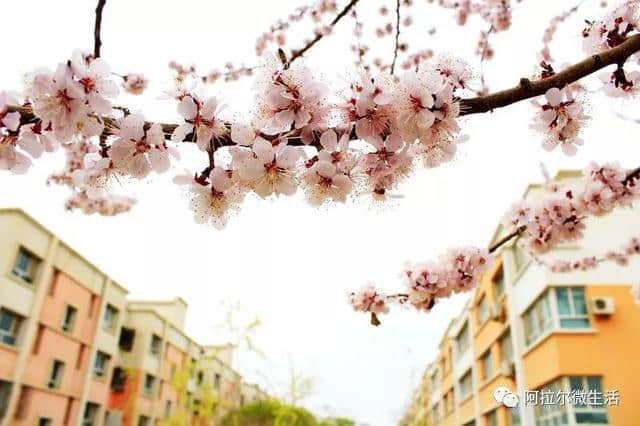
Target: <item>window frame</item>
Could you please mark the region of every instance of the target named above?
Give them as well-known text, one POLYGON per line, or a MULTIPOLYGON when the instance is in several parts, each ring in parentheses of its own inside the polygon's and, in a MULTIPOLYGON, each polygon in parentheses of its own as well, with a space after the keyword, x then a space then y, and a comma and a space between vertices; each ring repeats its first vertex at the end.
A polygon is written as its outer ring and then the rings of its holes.
POLYGON ((153 375, 148 373, 146 373, 145 378, 143 389, 143 393, 144 395, 149 397, 153 396, 156 386, 156 382, 157 378, 153 375), (148 387, 147 382, 148 384, 149 378, 151 378, 151 387, 148 387))
POLYGON ((494 377, 497 371, 494 366, 494 362, 491 347, 490 347, 481 355, 480 359, 482 368, 481 381, 488 381, 494 377), (489 360, 490 367, 489 372, 487 372, 487 360, 489 360))
POLYGON ((112 357, 108 354, 98 350, 95 357, 94 361, 93 370, 93 374, 94 378, 103 380, 107 377, 109 369, 109 364, 112 357), (98 360, 102 358, 102 371, 99 375, 98 364, 98 360))
POLYGON ((465 400, 471 395, 473 395, 473 369, 469 368, 465 373, 461 375, 457 382, 458 386, 458 391, 459 403, 465 400), (465 393, 463 393, 463 384, 468 376, 469 378, 469 382, 468 391, 465 393))
POLYGON ((102 330, 112 333, 117 329, 117 324, 118 320, 119 310, 112 305, 108 303, 105 305, 105 309, 102 320, 102 330), (114 312, 110 317, 109 312, 114 312))
POLYGON ((50 373, 48 378, 47 387, 49 389, 61 389, 63 380, 66 367, 66 363, 64 361, 57 359, 53 359, 51 366, 50 373))
POLYGON ((61 327, 62 331, 66 333, 73 333, 75 326, 76 321, 78 314, 78 309, 74 306, 68 303, 65 308, 62 322, 61 327), (73 313, 72 314, 70 320, 68 325, 67 320, 69 312, 73 313))
POLYGON ((469 327, 469 321, 466 319, 464 324, 460 329, 459 333, 455 336, 456 355, 456 359, 460 359, 469 349, 471 346, 471 339, 469 327), (463 334, 467 337, 464 340, 465 343, 463 348, 460 344, 463 340, 460 338, 463 334))
POLYGON ((489 309, 488 298, 487 294, 483 294, 478 301, 476 307, 476 316, 477 322, 480 326, 484 324, 489 319, 490 315, 489 309))
POLYGON ((149 346, 149 352, 152 356, 156 357, 160 357, 160 356, 162 352, 162 338, 156 334, 155 333, 151 333, 151 338, 149 346), (158 342, 157 346, 156 342, 158 342))
POLYGON ((580 330, 592 330, 593 328, 586 296, 586 290, 584 285, 564 285, 562 286, 549 286, 532 302, 520 317, 524 330, 524 342, 526 348, 530 348, 550 333, 560 330, 567 330, 571 331, 580 330), (570 314, 560 314, 558 300, 558 289, 567 290, 567 296, 569 300, 570 314), (575 289, 581 289, 585 308, 587 314, 575 314, 575 310, 573 296, 575 289), (585 327, 562 327, 561 319, 587 319, 588 325, 585 327), (540 304, 545 299, 549 310, 549 319, 544 323, 547 328, 541 329, 539 316, 542 309, 540 304), (536 319, 537 334, 532 336, 529 317, 531 313, 535 313, 536 319))
POLYGON ((83 415, 81 425, 84 426, 93 426, 99 417, 100 408, 100 404, 95 403, 88 400, 85 404, 85 408, 83 411, 83 415), (92 418, 86 418, 87 414, 92 414, 92 418), (94 411, 89 410, 89 408, 94 408, 94 411))
POLYGON ((22 245, 18 247, 18 252, 11 268, 10 275, 21 282, 31 286, 33 286, 37 280, 39 269, 42 259, 33 252, 22 245), (24 254, 28 259, 27 270, 17 267, 20 262, 24 254))
MULTIPOLYGON (((607 418, 607 423, 601 423, 601 425, 610 425, 610 418, 607 406, 603 403, 600 407, 596 407, 589 405, 583 407, 572 404, 569 400, 564 404, 542 405, 538 405, 534 407, 534 421, 535 425, 544 424, 545 421, 551 421, 557 418, 561 420, 563 415, 567 415, 567 420, 569 424, 580 425, 576 420, 576 414, 583 413, 604 413, 607 418), (547 413, 540 414, 545 408, 543 407, 556 408, 547 413)), ((602 391, 602 376, 587 375, 585 376, 562 376, 557 378, 551 382, 538 388, 537 391, 545 389, 551 389, 555 391, 571 392, 571 387, 570 378, 581 378, 582 389, 589 389, 588 378, 598 378, 600 383, 600 388, 602 391)))
POLYGON ((25 318, 19 314, 11 310, 4 307, 0 307, 0 318, 2 318, 2 314, 6 315, 10 318, 11 322, 9 331, 3 328, 0 328, 0 344, 4 344, 13 347, 17 347, 19 343, 21 331, 21 327, 25 318), (7 338, 13 339, 13 343, 6 340, 7 338))

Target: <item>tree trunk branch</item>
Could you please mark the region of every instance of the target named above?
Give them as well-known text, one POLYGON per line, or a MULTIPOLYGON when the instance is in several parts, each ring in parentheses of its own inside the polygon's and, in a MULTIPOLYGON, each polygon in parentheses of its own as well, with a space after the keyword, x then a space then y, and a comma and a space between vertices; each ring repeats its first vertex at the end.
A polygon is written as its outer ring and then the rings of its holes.
POLYGON ((99 0, 95 11, 96 19, 95 17, 94 38, 94 58, 98 58, 100 57, 102 41, 101 40, 101 26, 103 10, 106 4, 106 0, 99 0))

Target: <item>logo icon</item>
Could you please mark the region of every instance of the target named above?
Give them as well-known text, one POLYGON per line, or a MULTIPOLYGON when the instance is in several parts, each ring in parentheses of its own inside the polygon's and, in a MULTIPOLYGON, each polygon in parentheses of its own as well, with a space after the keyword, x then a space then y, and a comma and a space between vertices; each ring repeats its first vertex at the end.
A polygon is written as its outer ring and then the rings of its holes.
POLYGON ((498 403, 503 405, 509 408, 514 408, 518 406, 519 400, 518 396, 510 391, 507 387, 501 386, 496 389, 493 394, 494 398, 498 403))

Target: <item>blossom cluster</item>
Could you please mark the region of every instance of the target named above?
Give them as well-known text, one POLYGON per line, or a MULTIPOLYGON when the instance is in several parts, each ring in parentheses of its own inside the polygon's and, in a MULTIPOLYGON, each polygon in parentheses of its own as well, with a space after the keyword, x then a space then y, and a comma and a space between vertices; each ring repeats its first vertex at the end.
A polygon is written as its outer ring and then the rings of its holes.
POLYGON ((407 266, 403 274, 406 280, 407 293, 392 295, 385 295, 377 291, 372 284, 367 284, 359 290, 348 295, 349 302, 355 311, 371 313, 373 325, 379 325, 378 314, 384 314, 389 312, 389 304, 394 303, 402 305, 410 305, 416 309, 427 312, 431 310, 438 299, 449 297, 451 294, 470 291, 477 286, 481 277, 494 260, 488 250, 471 247, 450 249, 436 262, 427 262, 407 266))
POLYGON ((628 206, 640 193, 640 180, 637 173, 629 175, 617 164, 598 165, 593 162, 584 172, 584 177, 575 183, 564 187, 559 187, 555 193, 538 201, 530 201, 524 200, 515 204, 505 218, 505 226, 512 231, 520 231, 523 244, 535 254, 545 253, 560 243, 575 240, 580 237, 585 226, 585 220, 591 216, 601 216, 620 206, 628 206))
POLYGON ((565 273, 578 270, 585 271, 595 268, 600 262, 607 261, 612 261, 620 266, 624 266, 628 265, 631 256, 640 255, 640 237, 633 237, 622 247, 618 250, 611 250, 600 256, 587 256, 578 259, 572 260, 556 259, 551 261, 547 261, 537 258, 538 263, 545 265, 553 272, 561 273, 565 273))
POLYGON ((574 155, 577 151, 577 146, 583 145, 583 140, 579 137, 579 133, 585 122, 589 117, 585 114, 581 100, 575 98, 573 92, 569 86, 562 89, 554 88, 549 89, 545 94, 545 103, 541 103, 537 100, 533 100, 532 103, 536 109, 536 115, 531 127, 544 135, 543 148, 550 151, 559 146, 566 155, 574 155))

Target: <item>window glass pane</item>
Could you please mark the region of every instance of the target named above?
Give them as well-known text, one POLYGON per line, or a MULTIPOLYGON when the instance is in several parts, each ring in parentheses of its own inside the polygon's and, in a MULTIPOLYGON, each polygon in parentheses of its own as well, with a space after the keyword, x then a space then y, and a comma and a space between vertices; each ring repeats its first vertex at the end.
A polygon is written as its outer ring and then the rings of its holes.
POLYGON ((593 377, 588 377, 587 380, 588 389, 593 390, 595 390, 599 392, 602 392, 601 381, 600 377, 596 377, 592 376, 593 377))
POLYGON ((22 251, 20 251, 19 257, 17 263, 17 268, 23 271, 28 271, 28 269, 30 257, 26 252, 22 251))
POLYGON ((584 288, 572 288, 572 295, 575 313, 576 314, 582 314, 586 316, 587 312, 584 295, 584 288))
POLYGON ((565 314, 569 314, 571 313, 568 295, 568 288, 555 288, 558 306, 558 311, 561 315, 565 314))
POLYGON ((577 412, 575 416, 576 416, 576 423, 581 424, 589 424, 593 425, 598 424, 608 425, 608 418, 606 412, 577 412))
POLYGON ((0 330, 4 330, 10 332, 12 331, 13 325, 13 317, 5 311, 1 311, 3 312, 0 312, 0 330))
POLYGON ((574 319, 561 319, 560 322, 562 328, 571 328, 575 329, 580 328, 589 328, 590 324, 588 318, 578 318, 574 319))

